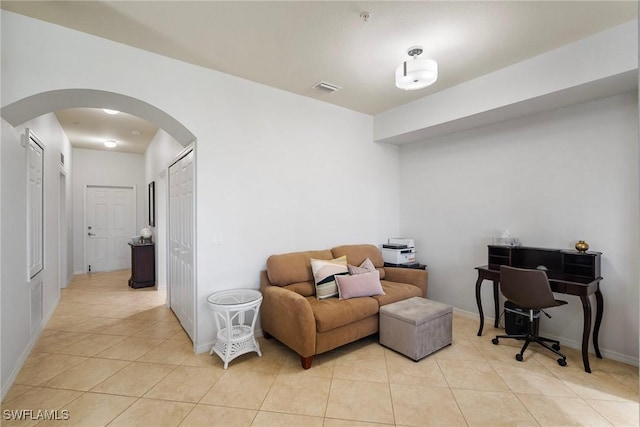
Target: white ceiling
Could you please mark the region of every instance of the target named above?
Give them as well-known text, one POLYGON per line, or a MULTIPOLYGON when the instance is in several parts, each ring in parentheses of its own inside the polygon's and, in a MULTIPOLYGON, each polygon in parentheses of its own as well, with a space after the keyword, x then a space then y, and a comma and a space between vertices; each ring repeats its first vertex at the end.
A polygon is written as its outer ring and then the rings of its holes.
POLYGON ((343 1, 277 2, 265 1, 2 1, 3 8, 174 58, 368 114, 376 114, 537 55, 638 17, 638 6, 636 1, 472 1, 411 2, 343 1), (401 91, 394 86, 394 69, 407 58, 406 49, 414 45, 424 45, 424 56, 438 61, 440 78, 432 87, 416 91, 401 91), (332 94, 322 94, 311 87, 321 80, 340 86, 341 90, 332 94), (371 14, 367 23, 359 16, 364 10, 371 14))
POLYGON ((138 117, 121 112, 116 115, 107 114, 100 108, 73 108, 61 110, 54 112, 57 118, 74 147, 83 148, 143 154, 157 131, 156 126, 138 117), (110 149, 104 146, 105 140, 114 140, 119 145, 114 149, 110 149))

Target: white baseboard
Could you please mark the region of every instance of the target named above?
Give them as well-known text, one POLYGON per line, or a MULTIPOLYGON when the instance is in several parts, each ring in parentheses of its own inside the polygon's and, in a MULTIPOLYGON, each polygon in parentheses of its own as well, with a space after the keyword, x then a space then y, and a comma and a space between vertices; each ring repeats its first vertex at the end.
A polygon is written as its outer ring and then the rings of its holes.
MULTIPOLYGON (((603 358, 614 360, 634 366, 640 366, 640 361, 638 357, 634 357, 627 355, 601 347, 600 350, 603 358)), ((582 340, 577 340, 574 338, 558 336, 546 333, 543 335, 551 339, 555 339, 561 342, 563 346, 581 351, 582 347, 582 340)), ((479 321, 479 314, 463 310, 457 308, 453 308, 454 313, 458 314, 465 317, 479 321)), ((485 317, 485 326, 494 324, 495 319, 491 317, 485 317)), ((589 353, 595 357, 595 349, 589 349, 589 353)))
POLYGON ((23 351, 14 368, 4 384, 2 384, 1 391, 2 401, 14 383, 16 378, 30 354, 45 327, 54 313, 60 301, 59 295, 51 309, 47 312, 38 328, 32 335, 27 345, 23 351))
POLYGON ((213 341, 212 341, 205 343, 196 345, 195 348, 195 353, 198 354, 204 353, 206 352, 208 353, 211 349, 213 345, 213 341))

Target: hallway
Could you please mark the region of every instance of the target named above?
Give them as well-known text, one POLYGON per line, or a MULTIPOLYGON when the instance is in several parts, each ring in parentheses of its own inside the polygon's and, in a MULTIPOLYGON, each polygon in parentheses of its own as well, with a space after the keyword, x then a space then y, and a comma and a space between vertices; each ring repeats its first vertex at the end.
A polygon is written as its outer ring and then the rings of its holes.
POLYGON ((550 355, 533 347, 523 363, 516 362, 513 356, 519 343, 492 345, 490 337, 499 330, 489 328, 481 338, 476 336, 477 320, 454 314, 453 344, 416 363, 378 344, 376 335, 317 356, 311 369, 302 371, 298 355, 273 340, 259 340, 264 355, 260 358, 254 353, 239 356, 225 371, 219 358, 206 353, 194 355, 191 342, 165 303, 165 294, 150 288, 134 290, 126 286, 129 270, 76 276, 68 288, 63 289, 60 303, 4 401, 2 425, 113 426, 322 426, 326 427, 402 425, 482 426, 515 425, 547 426, 568 425, 638 425, 638 368, 610 360, 592 358, 593 375, 582 371, 580 351, 564 348, 570 365, 562 369, 550 355), (36 417, 41 410, 58 417, 57 421, 36 417), (23 420, 10 419, 11 413, 22 416, 23 420))

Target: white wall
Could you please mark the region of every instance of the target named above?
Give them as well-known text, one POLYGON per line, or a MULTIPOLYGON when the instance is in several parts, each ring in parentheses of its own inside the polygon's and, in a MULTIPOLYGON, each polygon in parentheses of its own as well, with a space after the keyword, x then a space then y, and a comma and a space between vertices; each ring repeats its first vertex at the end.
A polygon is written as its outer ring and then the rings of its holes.
POLYGON ((157 179, 162 172, 166 172, 170 162, 174 160, 175 156, 185 148, 172 137, 163 130, 159 128, 144 154, 145 162, 145 182, 148 183, 157 179))
MULTIPOLYGON (((259 270, 263 269, 268 255, 289 251, 330 248, 334 245, 360 242, 378 244, 398 232, 398 147, 372 144, 372 117, 260 86, 254 88, 238 84, 234 89, 238 99, 247 99, 251 102, 232 102, 215 113, 224 129, 224 136, 212 141, 199 139, 197 147, 198 192, 198 297, 200 313, 207 313, 206 295, 217 290, 240 287, 257 287, 259 270)), ((207 316, 200 322, 199 340, 203 342, 211 337, 214 327, 207 316)))
POLYGON ((20 133, 2 119, 2 142, 0 146, 2 153, 1 182, 0 199, 2 199, 2 253, 2 273, 0 290, 2 294, 1 329, 2 396, 6 395, 6 390, 15 376, 14 369, 19 361, 24 358, 24 352, 28 350, 30 339, 30 324, 29 293, 30 289, 26 275, 27 267, 27 247, 26 224, 27 210, 25 197, 26 185, 25 163, 20 161, 6 162, 6 159, 21 159, 25 157, 24 150, 20 145, 20 133))
POLYGON ((260 269, 264 268, 267 255, 278 252, 330 247, 337 244, 362 242, 379 243, 398 232, 398 147, 372 144, 372 120, 369 116, 140 50, 26 17, 2 11, 2 102, 4 106, 32 95, 60 88, 87 88, 125 94, 153 105, 175 118, 197 137, 197 275, 198 311, 196 344, 202 349, 213 339, 214 321, 205 300, 208 293, 220 289, 258 286, 260 269), (42 62, 47 64, 47 73, 32 73, 42 62), (80 57, 82 67, 68 67, 80 57))
MULTIPOLYGON (((600 336, 600 348, 606 356, 638 363, 638 256, 638 196, 638 119, 637 96, 634 92, 505 122, 401 147, 401 230, 403 235, 415 237, 420 261, 429 265, 430 274, 429 297, 473 313, 477 312, 474 294, 475 272, 473 268, 487 263, 487 245, 506 228, 527 246, 571 249, 578 239, 586 240, 593 250, 602 252, 604 315, 600 336)), ((542 329, 575 346, 579 344, 582 336, 582 307, 578 298, 566 296, 570 306, 552 310, 553 319, 542 319, 542 329)), ((494 317, 490 282, 484 282, 483 295, 485 314, 494 317)))
POLYGON ((72 190, 74 195, 73 204, 73 216, 74 220, 73 229, 74 242, 73 247, 74 270, 75 274, 87 272, 84 263, 84 253, 85 233, 84 216, 85 190, 87 185, 100 186, 111 186, 134 187, 136 196, 135 208, 136 212, 136 235, 147 223, 147 187, 144 176, 145 172, 144 155, 140 154, 125 153, 73 148, 73 185, 72 190))
MULTIPOLYGON (((14 128, 2 119, 2 154, 1 161, 2 184, 0 196, 2 200, 2 268, 1 353, 2 397, 6 394, 21 366, 59 300, 59 240, 58 231, 59 175, 63 170, 70 179, 71 161, 71 147, 54 114, 47 114, 14 128), (44 144, 44 270, 29 281, 27 274, 26 243, 26 163, 25 150, 20 143, 20 135, 24 134, 25 128, 31 129, 44 144), (42 283, 43 303, 43 323, 35 326, 32 335, 30 325, 30 290, 42 283), (61 166, 59 162, 61 151, 65 156, 65 167, 61 166)), ((66 202, 67 207, 71 206, 70 180, 67 180, 66 202)))

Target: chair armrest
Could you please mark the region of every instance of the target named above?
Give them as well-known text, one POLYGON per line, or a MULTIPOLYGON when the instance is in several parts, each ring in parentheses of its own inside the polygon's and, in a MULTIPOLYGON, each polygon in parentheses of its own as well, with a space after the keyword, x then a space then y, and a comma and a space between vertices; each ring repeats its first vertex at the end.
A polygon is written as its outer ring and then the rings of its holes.
POLYGON ((261 274, 261 290, 263 297, 261 308, 261 326, 263 330, 293 350, 301 356, 306 357, 315 355, 316 345, 316 326, 315 319, 310 305, 304 297, 292 291, 270 284, 265 270, 261 274))
POLYGON ((385 273, 385 280, 402 283, 410 284, 420 288, 422 292, 422 296, 426 298, 428 285, 428 272, 423 269, 417 269, 398 267, 384 267, 385 273))

